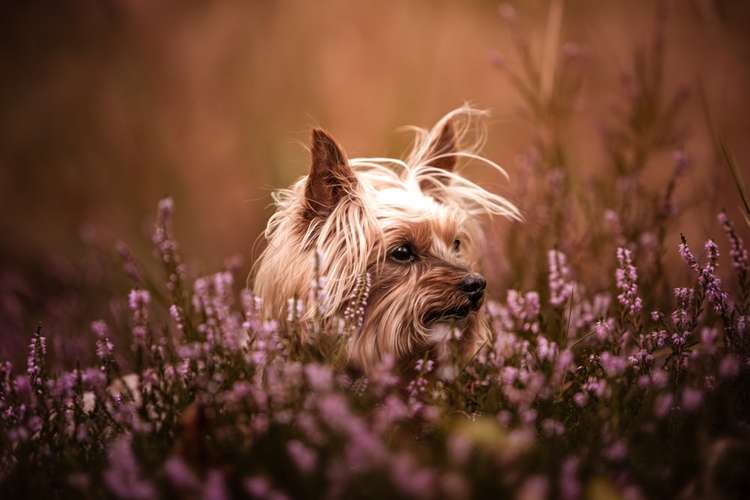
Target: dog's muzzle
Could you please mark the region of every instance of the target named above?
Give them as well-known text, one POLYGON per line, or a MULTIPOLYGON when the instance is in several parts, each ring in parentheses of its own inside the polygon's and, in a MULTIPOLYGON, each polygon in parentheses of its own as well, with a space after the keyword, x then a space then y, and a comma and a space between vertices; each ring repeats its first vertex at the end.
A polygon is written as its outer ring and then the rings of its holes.
POLYGON ((425 324, 430 324, 437 321, 456 320, 461 320, 469 316, 473 311, 477 311, 481 306, 483 301, 486 285, 486 281, 480 274, 474 273, 465 275, 458 285, 458 292, 462 298, 458 305, 444 309, 434 310, 427 314, 424 319, 425 324))

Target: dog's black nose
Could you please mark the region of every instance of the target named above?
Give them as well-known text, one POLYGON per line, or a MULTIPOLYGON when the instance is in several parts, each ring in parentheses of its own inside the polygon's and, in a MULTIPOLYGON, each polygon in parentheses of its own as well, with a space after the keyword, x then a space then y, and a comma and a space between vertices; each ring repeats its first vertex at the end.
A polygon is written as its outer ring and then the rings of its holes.
POLYGON ((475 301, 479 300, 482 296, 486 287, 486 280, 479 274, 473 273, 465 276, 459 284, 459 288, 470 300, 475 301))

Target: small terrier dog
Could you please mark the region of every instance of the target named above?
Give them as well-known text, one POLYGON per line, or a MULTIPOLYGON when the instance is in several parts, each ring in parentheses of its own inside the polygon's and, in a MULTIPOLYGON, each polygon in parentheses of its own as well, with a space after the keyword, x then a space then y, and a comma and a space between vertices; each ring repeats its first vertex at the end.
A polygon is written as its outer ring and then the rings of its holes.
POLYGON ((348 158, 333 138, 321 129, 313 129, 310 172, 289 188, 273 193, 276 209, 264 232, 268 245, 256 264, 255 293, 263 299, 265 313, 283 322, 291 298, 306 298, 315 293, 321 298, 304 306, 296 319, 304 323, 316 318, 333 331, 366 277, 367 301, 361 306, 358 327, 346 340, 345 349, 349 364, 368 372, 386 353, 404 362, 436 347, 449 324, 460 332, 462 350, 466 355, 488 331, 480 312, 486 283, 478 268, 482 237, 481 216, 487 214, 520 220, 519 210, 505 198, 487 191, 458 174, 455 167, 460 159, 474 160, 493 167, 507 177, 501 166, 477 154, 484 140, 484 128, 479 127, 476 141, 471 146, 460 146, 485 112, 464 106, 445 115, 430 131, 414 127, 415 141, 406 160, 386 158, 348 158))

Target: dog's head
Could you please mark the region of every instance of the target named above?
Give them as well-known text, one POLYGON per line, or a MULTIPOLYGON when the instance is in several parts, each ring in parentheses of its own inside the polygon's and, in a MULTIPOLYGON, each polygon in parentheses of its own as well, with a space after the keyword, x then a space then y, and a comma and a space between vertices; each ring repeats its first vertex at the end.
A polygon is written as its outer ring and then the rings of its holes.
POLYGON ((266 235, 270 245, 260 260, 255 287, 275 314, 280 314, 289 297, 308 297, 316 270, 315 251, 319 255, 318 272, 325 277, 322 311, 325 317, 332 319, 341 316, 359 291, 362 276, 368 276, 367 300, 362 313, 362 324, 349 341, 349 354, 352 361, 366 368, 387 352, 403 359, 430 347, 442 325, 455 325, 470 338, 478 328, 477 312, 482 305, 486 281, 479 272, 479 251, 482 238, 480 216, 488 213, 518 219, 518 211, 509 201, 485 190, 455 172, 457 161, 463 157, 484 162, 502 171, 497 165, 475 154, 479 144, 461 149, 459 144, 480 112, 465 106, 447 115, 430 131, 416 129, 417 136, 412 152, 405 161, 383 158, 348 158, 333 138, 321 130, 314 130, 311 149, 312 163, 309 175, 276 197, 278 210, 270 220, 266 235))

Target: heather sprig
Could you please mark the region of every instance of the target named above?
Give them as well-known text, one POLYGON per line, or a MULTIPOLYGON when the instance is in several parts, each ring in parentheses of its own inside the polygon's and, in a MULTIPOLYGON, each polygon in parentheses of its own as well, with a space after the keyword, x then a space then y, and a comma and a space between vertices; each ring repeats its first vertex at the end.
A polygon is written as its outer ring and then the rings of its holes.
POLYGON ((733 224, 728 217, 725 211, 721 211, 718 216, 718 219, 726 236, 730 243, 730 254, 732 266, 737 276, 739 289, 739 298, 737 305, 740 314, 748 314, 750 307, 750 259, 746 248, 742 239, 738 234, 733 224))
POLYGON ((636 328, 639 321, 642 308, 642 300, 639 295, 638 284, 638 276, 637 271, 633 263, 631 251, 628 248, 618 247, 617 252, 618 267, 615 276, 617 289, 619 290, 618 301, 623 309, 623 316, 636 328))

